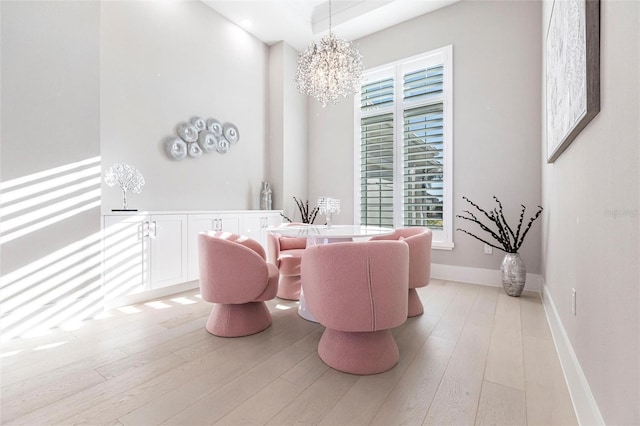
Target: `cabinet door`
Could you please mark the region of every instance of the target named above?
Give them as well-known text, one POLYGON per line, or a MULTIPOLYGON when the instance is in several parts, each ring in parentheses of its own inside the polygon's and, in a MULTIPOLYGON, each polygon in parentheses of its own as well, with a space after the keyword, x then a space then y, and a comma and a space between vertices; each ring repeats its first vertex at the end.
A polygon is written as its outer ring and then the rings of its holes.
POLYGON ((223 231, 237 234, 241 234, 241 216, 237 214, 226 214, 222 213, 217 215, 219 220, 217 229, 223 231))
POLYGON ((263 230, 265 226, 265 219, 264 215, 260 214, 249 213, 244 215, 243 220, 243 229, 242 234, 246 236, 259 242, 264 247, 265 245, 262 236, 263 230))
POLYGON ((188 276, 187 281, 199 280, 198 234, 201 232, 212 231, 222 231, 240 234, 240 222, 241 216, 234 214, 223 214, 213 213, 211 214, 193 214, 188 216, 188 239, 187 246, 188 268, 188 276))
POLYGON ((151 277, 151 288, 155 289, 187 281, 187 215, 153 215, 150 217, 151 277))
POLYGON ((218 219, 217 215, 211 214, 198 214, 196 215, 189 215, 188 222, 188 239, 187 246, 188 268, 188 281, 191 281, 199 279, 198 239, 198 233, 215 230, 218 223, 217 220, 218 219))
POLYGON ((281 223, 279 212, 263 212, 259 213, 248 213, 243 216, 244 235, 245 235, 259 242, 267 251, 267 228, 281 223))
POLYGON ((271 227, 276 226, 281 224, 283 219, 281 215, 279 214, 282 212, 278 211, 276 212, 268 213, 267 216, 267 227, 271 227))
POLYGON ((148 290, 149 275, 148 262, 148 241, 147 237, 149 230, 148 216, 143 215, 139 216, 105 216, 103 223, 103 292, 106 300, 114 299, 148 290))

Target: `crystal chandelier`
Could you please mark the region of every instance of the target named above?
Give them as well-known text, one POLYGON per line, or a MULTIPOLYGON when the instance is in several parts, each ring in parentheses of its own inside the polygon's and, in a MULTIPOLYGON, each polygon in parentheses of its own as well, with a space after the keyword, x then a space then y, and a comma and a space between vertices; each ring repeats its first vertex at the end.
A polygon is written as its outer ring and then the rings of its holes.
POLYGON ((324 36, 317 44, 311 43, 307 49, 298 55, 296 78, 297 87, 300 92, 316 98, 325 107, 331 104, 336 104, 340 96, 344 97, 359 92, 363 67, 362 57, 356 49, 351 47, 351 43, 336 37, 331 30, 331 1, 329 1, 329 34, 324 36))

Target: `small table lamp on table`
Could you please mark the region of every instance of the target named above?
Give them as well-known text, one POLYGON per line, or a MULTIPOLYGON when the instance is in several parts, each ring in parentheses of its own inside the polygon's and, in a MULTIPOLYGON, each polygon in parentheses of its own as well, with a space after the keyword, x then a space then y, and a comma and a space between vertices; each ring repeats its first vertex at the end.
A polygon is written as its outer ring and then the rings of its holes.
POLYGON ((325 214, 327 222, 327 226, 330 227, 332 226, 332 216, 334 212, 339 214, 340 210, 340 199, 328 197, 318 197, 318 204, 320 213, 325 214))

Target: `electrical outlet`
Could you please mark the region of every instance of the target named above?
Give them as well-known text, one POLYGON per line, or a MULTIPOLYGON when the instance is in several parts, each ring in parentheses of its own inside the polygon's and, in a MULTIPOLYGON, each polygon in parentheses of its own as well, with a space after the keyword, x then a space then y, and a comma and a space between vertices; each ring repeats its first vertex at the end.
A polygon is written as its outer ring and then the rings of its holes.
POLYGON ((573 288, 571 289, 572 293, 572 312, 575 317, 576 314, 576 308, 577 310, 576 303, 576 290, 573 288))
POLYGON ((490 245, 486 244, 484 244, 484 254, 492 254, 492 247, 490 245))

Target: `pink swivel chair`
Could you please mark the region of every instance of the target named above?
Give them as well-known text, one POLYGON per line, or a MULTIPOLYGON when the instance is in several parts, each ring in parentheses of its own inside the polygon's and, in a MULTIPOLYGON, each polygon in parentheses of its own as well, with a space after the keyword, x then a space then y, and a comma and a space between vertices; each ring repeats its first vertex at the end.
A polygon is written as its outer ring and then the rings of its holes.
POLYGON ((246 336, 262 331, 271 325, 271 316, 265 302, 274 298, 277 290, 278 270, 274 265, 267 263, 264 249, 257 241, 235 234, 224 232, 201 232, 198 237, 199 250, 200 289, 203 300, 215 304, 205 326, 207 331, 217 336, 226 337, 246 336))
POLYGON ((372 237, 371 240, 403 240, 409 245, 409 285, 408 308, 408 317, 413 317, 423 314, 424 308, 418 295, 416 289, 428 285, 430 278, 432 232, 430 229, 421 227, 414 227, 410 228, 400 228, 395 230, 394 234, 383 236, 372 237))
MULTIPOLYGON (((299 300, 301 288, 301 258, 306 246, 307 239, 304 237, 286 237, 282 236, 276 232, 269 232, 267 236, 268 240, 268 255, 269 262, 274 264, 279 270, 280 275, 277 294, 277 297, 288 300, 299 300)), ((291 225, 291 226, 300 225, 296 223, 282 225, 284 226, 291 225)))
POLYGON ((399 349, 389 329, 403 324, 407 317, 408 263, 409 254, 407 244, 399 241, 378 241, 374 242, 351 243, 347 242, 313 246, 306 249, 302 259, 303 289, 308 309, 322 325, 326 327, 318 345, 318 353, 321 359, 332 368, 349 373, 364 375, 381 373, 390 369, 399 361, 399 349))

